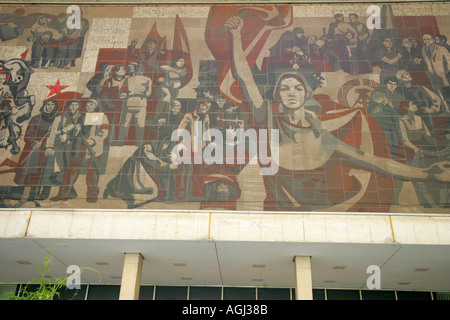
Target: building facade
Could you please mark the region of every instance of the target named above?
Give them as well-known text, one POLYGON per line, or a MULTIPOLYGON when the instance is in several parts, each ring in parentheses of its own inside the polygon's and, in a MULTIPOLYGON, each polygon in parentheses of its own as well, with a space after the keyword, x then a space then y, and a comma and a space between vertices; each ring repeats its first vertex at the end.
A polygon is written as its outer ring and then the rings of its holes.
POLYGON ((16 290, 38 275, 36 270, 48 248, 54 248, 54 263, 49 277, 68 275, 68 266, 94 267, 102 274, 83 272, 79 297, 120 299, 288 299, 445 299, 450 289, 450 188, 450 84, 450 48, 446 41, 450 30, 450 5, 444 2, 304 3, 286 4, 275 2, 222 3, 95 3, 33 2, 9 3, 2 0, 0 15, 1 118, 0 158, 0 280, 4 290, 16 290))

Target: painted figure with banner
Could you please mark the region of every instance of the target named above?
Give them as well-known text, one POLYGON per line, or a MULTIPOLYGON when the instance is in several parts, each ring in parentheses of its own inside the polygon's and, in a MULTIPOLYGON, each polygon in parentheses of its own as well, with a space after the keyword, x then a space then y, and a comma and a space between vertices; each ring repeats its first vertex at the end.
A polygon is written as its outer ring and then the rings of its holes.
POLYGON ((11 188, 16 190, 16 194, 11 193, 11 199, 19 200, 15 207, 19 207, 28 201, 35 202, 38 207, 37 201, 47 199, 50 193, 51 185, 49 179, 50 172, 48 162, 52 160, 45 154, 46 144, 54 121, 57 115, 58 107, 58 102, 54 99, 48 99, 41 108, 39 114, 31 118, 26 130, 24 139, 25 145, 20 158, 18 166, 16 168, 14 182, 21 187, 17 188, 11 188))
MULTIPOLYGON (((300 72, 282 73, 274 85, 274 98, 277 102, 273 104, 263 98, 257 87, 243 48, 242 30, 246 27, 245 20, 238 15, 227 19, 224 25, 232 37, 233 63, 237 78, 242 85, 243 96, 249 102, 255 123, 272 130, 279 130, 278 150, 283 156, 279 158, 279 167, 276 172, 261 164, 266 190, 265 209, 274 210, 350 210, 366 211, 383 209, 383 203, 367 205, 364 195, 377 184, 380 191, 380 182, 393 186, 387 177, 392 176, 398 179, 450 181, 450 162, 442 162, 434 164, 428 168, 413 167, 379 155, 386 151, 387 146, 379 142, 376 146, 371 137, 370 121, 359 108, 343 110, 332 115, 322 114, 323 106, 314 99, 310 80, 300 72), (359 146, 352 144, 342 132, 342 125, 355 118, 359 118, 364 129, 360 130, 359 137, 351 137, 359 140, 359 146), (340 181, 344 190, 339 193, 336 183, 340 181), (385 175, 385 180, 376 177, 385 175), (341 173, 333 172, 337 167, 341 173)), ((278 151, 270 144, 270 153, 278 151)), ((384 203, 384 210, 388 209, 388 203, 384 203)), ((392 203, 392 194, 388 202, 392 203)))
POLYGON ((97 201, 99 192, 99 179, 103 168, 102 161, 102 157, 104 153, 104 142, 108 136, 110 127, 107 116, 103 112, 99 112, 99 109, 97 101, 91 99, 86 102, 85 107, 86 111, 83 115, 83 129, 81 133, 86 152, 86 169, 87 201, 92 203, 97 201))
POLYGON ((128 65, 129 73, 119 90, 119 95, 121 99, 124 99, 121 116, 120 117, 120 127, 116 145, 123 145, 126 140, 131 122, 133 119, 135 126, 135 139, 133 144, 139 145, 143 143, 145 123, 147 112, 147 100, 150 96, 152 92, 152 82, 151 78, 144 76, 143 73, 142 66, 137 62, 133 62, 128 65))
POLYGON ((81 163, 84 157, 82 146, 82 141, 80 134, 83 124, 81 114, 79 110, 81 105, 81 101, 77 99, 72 99, 65 105, 65 112, 57 117, 53 123, 47 143, 45 152, 47 156, 55 156, 55 169, 50 178, 51 183, 59 186, 59 191, 57 196, 51 198, 52 201, 65 201, 79 197, 73 185, 79 176, 81 163))

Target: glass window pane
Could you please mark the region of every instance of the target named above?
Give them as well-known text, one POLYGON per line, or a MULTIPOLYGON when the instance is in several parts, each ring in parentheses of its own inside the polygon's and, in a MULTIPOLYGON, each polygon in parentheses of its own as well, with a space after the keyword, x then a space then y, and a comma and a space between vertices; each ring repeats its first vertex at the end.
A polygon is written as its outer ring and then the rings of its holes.
POLYGON ((87 300, 117 300, 119 299, 120 291, 120 286, 118 285, 89 285, 88 292, 88 296, 87 300))
POLYGON ((256 288, 244 288, 228 287, 224 287, 224 300, 256 300, 256 288))
POLYGON ((290 289, 288 288, 258 288, 258 300, 290 300, 290 289))
MULTIPOLYGON (((85 300, 86 295, 87 285, 82 285, 80 289, 69 289, 65 286, 61 288, 57 291, 59 294, 55 294, 53 299, 56 300, 85 300)), ((23 290, 26 286, 26 291, 31 293, 36 291, 40 288, 40 284, 31 284, 29 285, 23 284, 21 288, 23 290)))
POLYGON ((429 292, 422 292, 402 291, 397 291, 397 296, 398 300, 431 300, 431 293, 429 292))
POLYGON ((433 295, 435 300, 450 300, 450 293, 448 292, 435 292, 433 295))
POLYGON ((187 287, 177 286, 157 286, 156 289, 156 295, 155 299, 158 300, 187 300, 187 287))
POLYGON ((190 288, 189 295, 189 300, 221 300, 221 287, 195 287, 191 286, 190 288))
POLYGON ((139 296, 139 300, 153 300, 154 290, 154 286, 152 285, 150 286, 141 286, 140 289, 139 296))
POLYGON ((394 291, 393 291, 373 290, 362 290, 362 300, 396 300, 394 291))
POLYGON ((337 290, 331 289, 327 289, 327 300, 360 300, 360 297, 359 290, 343 290, 335 289, 337 290))
POLYGON ((313 300, 325 300, 325 289, 313 289, 313 300))
POLYGON ((4 284, 0 285, 0 300, 5 294, 10 293, 13 295, 17 295, 18 291, 18 289, 19 285, 13 284, 4 284))
POLYGON ((81 285, 81 289, 69 289, 66 287, 61 288, 58 292, 60 293, 59 296, 55 296, 55 300, 84 300, 86 299, 86 295, 87 285, 81 285))

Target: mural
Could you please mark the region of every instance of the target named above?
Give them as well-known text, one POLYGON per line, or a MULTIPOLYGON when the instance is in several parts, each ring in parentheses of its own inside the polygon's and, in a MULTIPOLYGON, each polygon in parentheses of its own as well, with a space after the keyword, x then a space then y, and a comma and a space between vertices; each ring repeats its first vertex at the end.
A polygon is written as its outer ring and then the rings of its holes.
MULTIPOLYGON (((342 14, 321 13, 320 6, 262 6, 168 7, 109 7, 108 13, 102 7, 84 6, 76 17, 63 7, 2 6, 0 16, 1 133, 0 140, 0 206, 4 208, 58 208, 203 210, 373 212, 424 212, 445 213, 450 204, 450 71, 450 50, 446 35, 450 33, 447 15, 426 14, 421 5, 414 5, 408 14, 400 15, 389 5, 382 5, 380 26, 370 28, 365 6, 342 7, 342 14)), ((450 6, 443 4, 441 9, 450 11, 450 6)))

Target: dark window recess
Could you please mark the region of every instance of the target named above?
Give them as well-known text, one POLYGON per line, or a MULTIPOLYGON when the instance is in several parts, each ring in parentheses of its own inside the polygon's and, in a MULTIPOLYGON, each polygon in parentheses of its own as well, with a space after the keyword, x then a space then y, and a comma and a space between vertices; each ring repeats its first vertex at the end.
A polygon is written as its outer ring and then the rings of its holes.
POLYGON ((118 285, 90 285, 88 291, 88 296, 87 300, 117 300, 119 299, 120 291, 120 286, 118 285))
POLYGON ((258 288, 258 300, 290 300, 291 298, 290 293, 290 289, 288 288, 258 288))
POLYGON ((363 290, 361 291, 362 295, 362 300, 396 300, 394 291, 393 291, 373 290, 363 290))
POLYGON ((86 298, 87 285, 81 285, 80 289, 70 289, 66 287, 61 288, 58 292, 59 292, 59 296, 55 296, 55 300, 85 300, 86 298))
POLYGON ((153 285, 151 286, 142 286, 140 287, 139 296, 139 300, 153 300, 154 292, 154 287, 153 285))
POLYGON ((397 299, 400 300, 431 300, 431 294, 430 292, 402 291, 397 291, 397 299))
POLYGON ((199 287, 191 286, 189 289, 189 300, 221 300, 221 292, 222 288, 220 287, 199 287))
POLYGON ((325 290, 323 289, 313 289, 313 300, 325 300, 325 290))
POLYGON ((224 287, 224 300, 256 300, 256 288, 246 288, 228 287, 224 287))
POLYGON ((360 300, 360 297, 359 290, 345 290, 331 289, 327 289, 327 300, 360 300))
POLYGON ((157 286, 156 289, 156 294, 155 299, 158 300, 187 300, 187 287, 169 286, 157 286))

